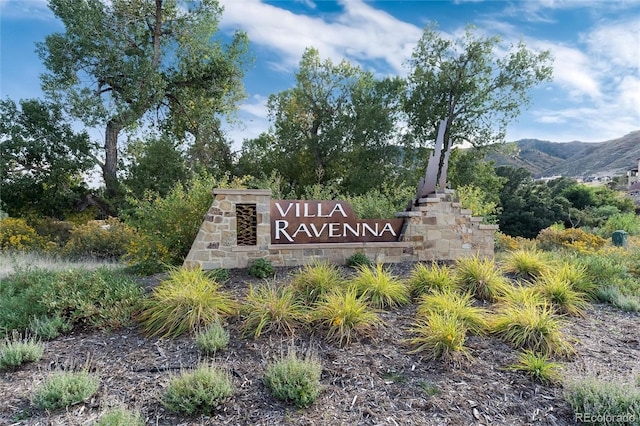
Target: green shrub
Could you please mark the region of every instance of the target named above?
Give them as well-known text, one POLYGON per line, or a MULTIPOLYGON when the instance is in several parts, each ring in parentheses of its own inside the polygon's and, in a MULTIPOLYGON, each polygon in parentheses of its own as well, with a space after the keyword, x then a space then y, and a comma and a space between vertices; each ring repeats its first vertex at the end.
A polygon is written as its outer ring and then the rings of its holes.
POLYGON ((301 299, 310 304, 322 299, 325 295, 331 291, 344 287, 345 283, 345 279, 341 272, 336 266, 331 264, 327 261, 322 262, 314 261, 313 263, 305 266, 292 275, 292 285, 296 293, 301 299))
POLYGON ((34 318, 39 319, 60 317, 65 324, 58 330, 63 330, 71 325, 84 324, 103 329, 113 329, 131 324, 133 313, 139 310, 144 291, 138 283, 120 270, 102 267, 95 270, 72 269, 60 271, 28 270, 20 270, 4 280, 0 290, 0 332, 11 330, 25 330, 35 325, 34 318))
POLYGON ((69 239, 71 235, 71 231, 74 227, 74 223, 70 221, 63 221, 49 217, 38 217, 29 221, 39 236, 41 236, 44 240, 53 242, 58 247, 63 247, 69 239))
POLYGON ((230 377, 228 373, 216 367, 205 365, 201 365, 191 372, 183 372, 178 376, 172 377, 162 398, 162 403, 168 410, 189 415, 212 415, 227 398, 232 395, 234 388, 230 377))
POLYGON ((196 332, 195 339, 197 348, 206 354, 213 354, 220 350, 225 349, 229 342, 229 333, 219 321, 215 321, 203 330, 196 332))
POLYGON ((247 296, 241 308, 241 312, 245 318, 243 332, 247 335, 251 335, 255 338, 259 337, 263 332, 274 332, 292 336, 295 332, 296 328, 305 322, 307 318, 306 307, 295 296, 293 289, 289 286, 279 286, 275 284, 268 283, 260 286, 256 289, 251 285, 247 296))
POLYGON ((272 277, 275 275, 275 271, 271 261, 265 258, 257 258, 249 265, 248 272, 251 276, 262 279, 272 277))
POLYGON ((58 314, 51 316, 44 315, 40 317, 34 317, 30 320, 28 328, 32 334, 43 340, 51 340, 57 337, 61 334, 71 331, 73 326, 68 320, 63 318, 58 314))
POLYGON ((404 282, 394 277, 389 270, 384 268, 383 264, 379 263, 374 267, 362 266, 358 267, 357 275, 352 279, 352 284, 356 289, 359 296, 366 300, 375 308, 396 307, 409 303, 410 299, 410 294, 409 289, 404 282))
POLYGON ((621 310, 627 312, 640 312, 640 297, 629 296, 621 293, 618 287, 614 286, 608 286, 597 289, 596 298, 600 301, 608 303, 621 310))
POLYGON ((636 426, 640 420, 640 388, 636 387, 631 384, 626 384, 610 380, 600 380, 591 377, 569 381, 565 385, 564 397, 574 411, 575 419, 587 423, 599 425, 627 424, 636 426))
POLYGON ((33 339, 20 339, 16 334, 11 338, 6 338, 0 342, 0 370, 11 367, 16 367, 28 362, 35 362, 40 360, 44 352, 44 346, 40 343, 33 339))
POLYGON ((325 299, 319 302, 313 312, 314 319, 327 329, 327 338, 338 341, 341 346, 349 344, 353 335, 370 335, 376 327, 382 324, 375 311, 368 305, 366 301, 358 297, 355 289, 350 289, 345 292, 335 291, 328 293, 325 299))
POLYGON ((32 403, 37 409, 48 410, 53 410, 66 407, 85 400, 93 395, 97 392, 99 385, 99 378, 84 371, 75 372, 69 371, 63 371, 61 372, 56 372, 46 378, 44 382, 35 389, 32 399, 32 403))
POLYGON ((466 355, 466 350, 464 344, 466 337, 466 329, 462 322, 455 316, 447 313, 432 312, 425 318, 419 318, 413 325, 409 332, 417 336, 408 340, 411 345, 416 346, 412 353, 424 353, 429 359, 436 359, 440 358, 451 359, 457 354, 466 355))
POLYGON ((135 231, 116 218, 110 218, 104 221, 94 221, 81 225, 75 226, 71 231, 70 237, 62 249, 62 255, 71 258, 119 259, 126 254, 129 245, 135 237, 135 231))
POLYGON ((432 262, 430 267, 423 263, 417 263, 409 275, 408 284, 414 296, 419 296, 426 293, 441 291, 452 291, 456 289, 457 285, 453 276, 452 269, 447 266, 441 266, 436 262, 432 262))
POLYGON ((511 370, 524 372, 528 377, 535 381, 545 384, 551 384, 559 382, 561 378, 561 374, 560 371, 561 365, 557 363, 551 362, 548 356, 540 354, 530 350, 526 350, 519 355, 517 364, 510 365, 508 368, 511 370))
POLYGON ((561 330, 564 324, 562 320, 554 315, 552 308, 546 305, 529 304, 517 305, 505 304, 500 307, 498 311, 490 321, 489 327, 492 332, 517 349, 531 350, 547 356, 562 355, 569 355, 576 352, 561 330))
POLYGON ((125 262, 128 266, 127 270, 131 273, 142 276, 152 275, 166 270, 172 261, 168 248, 161 242, 147 235, 138 234, 137 237, 131 240, 124 255, 121 260, 125 262))
POLYGON ((127 224, 137 230, 139 234, 166 248, 168 252, 168 265, 180 265, 188 253, 202 223, 204 214, 209 210, 213 200, 212 188, 243 188, 243 180, 231 180, 227 178, 219 180, 207 175, 196 175, 185 184, 177 183, 164 198, 151 192, 147 193, 145 198, 139 200, 135 199, 128 200, 131 205, 131 210, 123 215, 127 224))
POLYGON ((306 407, 313 403, 319 395, 321 390, 320 379, 322 367, 317 357, 308 352, 304 358, 300 358, 293 349, 289 349, 288 355, 268 364, 263 379, 265 385, 278 399, 292 403, 299 408, 306 407))
POLYGON ((373 262, 364 253, 360 252, 356 252, 347 258, 346 261, 347 266, 354 268, 357 268, 361 266, 372 266, 373 262))
POLYGON ((103 413, 95 424, 95 426, 144 426, 145 422, 144 419, 139 412, 129 410, 123 407, 118 407, 107 410, 103 413))
POLYGON ((469 331, 474 334, 482 334, 486 331, 487 325, 487 312, 483 309, 474 305, 474 301, 469 293, 462 295, 449 291, 448 290, 424 294, 420 297, 417 312, 418 318, 427 318, 432 314, 440 313, 454 317, 469 331))
POLYGON ((640 217, 633 212, 616 214, 608 218, 606 222, 600 231, 600 235, 605 238, 610 239, 613 232, 617 230, 624 230, 630 235, 640 235, 640 217))
POLYGON ((457 281, 464 291, 468 292, 478 299, 488 301, 494 301, 507 292, 510 286, 503 274, 502 270, 496 265, 493 259, 482 259, 476 256, 457 259, 455 264, 454 273, 457 281))
POLYGON ((22 251, 41 250, 45 245, 45 240, 37 234, 36 230, 27 224, 24 219, 14 218, 5 218, 0 220, 0 250, 5 251, 22 251))
POLYGON ((232 297, 221 290, 221 285, 208 277, 206 273, 199 269, 179 268, 171 269, 167 278, 154 288, 150 296, 144 302, 144 309, 138 318, 148 336, 176 337, 186 332, 194 332, 204 325, 212 323, 221 317, 231 315, 236 312, 236 302, 232 297))
POLYGON ((596 235, 588 233, 578 228, 560 229, 557 227, 550 227, 540 231, 536 239, 540 248, 544 250, 551 250, 565 248, 569 248, 584 253, 592 252, 601 248, 606 244, 606 240, 596 235))

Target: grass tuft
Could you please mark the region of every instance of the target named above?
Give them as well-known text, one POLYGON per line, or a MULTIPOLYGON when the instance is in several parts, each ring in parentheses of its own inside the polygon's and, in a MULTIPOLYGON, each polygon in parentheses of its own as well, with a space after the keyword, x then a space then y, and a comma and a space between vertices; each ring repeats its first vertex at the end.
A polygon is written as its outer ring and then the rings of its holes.
POLYGON ((189 415, 211 415, 218 409, 219 405, 232 395, 234 388, 229 374, 221 369, 207 365, 200 365, 195 370, 188 372, 183 372, 178 376, 172 377, 162 398, 162 405, 172 411, 189 415))
POLYGON ((510 252, 506 255, 503 262, 505 271, 515 274, 517 277, 529 280, 538 277, 549 270, 549 258, 546 253, 535 249, 523 249, 510 252))
POLYGON ((466 330, 464 326, 454 315, 434 312, 429 314, 425 319, 418 319, 409 331, 417 336, 409 339, 409 343, 416 347, 411 353, 425 353, 428 358, 433 359, 451 359, 457 354, 467 355, 464 345, 466 337, 466 330))
POLYGON ((358 272, 352 283, 359 295, 370 303, 373 307, 381 309, 386 307, 393 308, 406 304, 410 302, 410 296, 408 287, 404 282, 395 278, 387 268, 386 270, 380 262, 375 267, 361 266, 357 268, 358 272))
POLYGON ((370 335, 376 327, 383 323, 378 317, 375 310, 370 307, 364 299, 358 297, 355 289, 350 289, 345 292, 334 291, 328 294, 325 299, 317 304, 313 314, 314 319, 328 329, 327 334, 327 339, 339 341, 340 346, 349 344, 353 335, 370 335))
POLYGON ((245 318, 243 331, 245 335, 251 335, 256 339, 264 332, 274 332, 290 336, 294 334, 297 327, 306 322, 307 318, 307 311, 305 305, 297 299, 291 286, 278 286, 274 283, 267 283, 255 288, 251 285, 247 296, 241 308, 241 312, 245 318))
POLYGON ((307 353, 304 358, 299 357, 294 350, 290 348, 286 357, 282 356, 277 360, 268 364, 265 373, 263 380, 265 385, 278 399, 292 403, 299 408, 307 407, 315 401, 319 395, 321 390, 320 379, 322 368, 321 364, 317 356, 307 353))
POLYGON ((103 413, 95 424, 95 426, 144 426, 145 422, 143 418, 139 412, 129 410, 123 407, 118 407, 107 410, 103 413))
POLYGON ((454 271, 457 282, 461 285, 464 290, 473 294, 478 299, 493 302, 508 291, 509 284, 502 272, 496 265, 493 259, 482 259, 476 256, 458 259, 456 262, 454 271))
POLYGON ((412 270, 408 279, 408 283, 412 294, 416 297, 426 293, 437 291, 454 291, 457 287, 452 272, 451 268, 447 266, 440 266, 436 261, 429 266, 423 263, 418 263, 412 270))
POLYGON ((557 313, 571 315, 584 316, 588 303, 583 293, 578 292, 573 289, 569 281, 563 279, 559 276, 553 276, 548 274, 538 278, 535 282, 534 289, 540 293, 544 299, 550 303, 557 313))
POLYGON ((426 318, 430 315, 436 313, 440 313, 453 316, 470 332, 477 335, 483 334, 486 330, 487 326, 487 313, 484 309, 474 306, 472 297, 469 293, 462 295, 449 291, 444 291, 425 294, 420 297, 417 312, 418 317, 426 318))
POLYGON ((517 364, 510 365, 508 369, 515 371, 520 371, 525 373, 531 380, 546 384, 552 384, 557 383, 561 380, 561 375, 560 371, 561 365, 557 363, 551 362, 548 356, 529 350, 526 350, 519 355, 517 364))
POLYGON ((305 302, 310 304, 322 299, 326 294, 335 289, 344 287, 345 282, 345 278, 337 267, 326 261, 324 262, 314 261, 313 263, 305 266, 293 274, 292 279, 292 285, 297 295, 305 302))
POLYGON ((220 289, 221 285, 199 269, 175 268, 170 271, 168 278, 155 287, 151 295, 145 302, 145 308, 138 318, 145 332, 150 336, 171 337, 176 337, 186 332, 194 332, 206 324, 210 324, 221 317, 230 315, 236 312, 236 301, 220 289))

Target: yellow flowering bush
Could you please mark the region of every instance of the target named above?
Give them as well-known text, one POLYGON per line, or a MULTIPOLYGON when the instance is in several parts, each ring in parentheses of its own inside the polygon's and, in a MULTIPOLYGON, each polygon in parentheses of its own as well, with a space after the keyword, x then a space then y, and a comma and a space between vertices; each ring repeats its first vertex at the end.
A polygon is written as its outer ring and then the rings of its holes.
POLYGON ((592 253, 602 248, 607 242, 607 240, 596 235, 586 232, 581 229, 577 228, 561 229, 557 227, 549 227, 540 232, 536 239, 541 249, 548 250, 558 248, 569 248, 581 253, 592 253))
POLYGON ((2 251, 29 251, 42 249, 45 245, 46 241, 38 235, 35 229, 28 225, 24 219, 16 218, 5 218, 0 221, 0 247, 2 251))
POLYGON ((86 257, 106 259, 119 259, 127 252, 127 248, 131 242, 135 237, 135 231, 116 218, 110 218, 103 221, 92 221, 85 224, 76 226, 71 230, 71 234, 69 239, 62 249, 62 254, 71 258, 86 257))

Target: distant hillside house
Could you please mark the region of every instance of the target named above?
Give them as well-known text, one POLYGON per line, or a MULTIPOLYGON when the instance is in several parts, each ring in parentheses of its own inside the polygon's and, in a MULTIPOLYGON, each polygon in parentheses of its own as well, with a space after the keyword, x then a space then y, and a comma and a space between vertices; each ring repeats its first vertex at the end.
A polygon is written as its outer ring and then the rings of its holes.
POLYGON ((631 190, 631 186, 640 181, 639 173, 640 165, 640 158, 638 158, 638 165, 634 168, 630 169, 627 173, 628 179, 628 185, 630 190, 631 190))

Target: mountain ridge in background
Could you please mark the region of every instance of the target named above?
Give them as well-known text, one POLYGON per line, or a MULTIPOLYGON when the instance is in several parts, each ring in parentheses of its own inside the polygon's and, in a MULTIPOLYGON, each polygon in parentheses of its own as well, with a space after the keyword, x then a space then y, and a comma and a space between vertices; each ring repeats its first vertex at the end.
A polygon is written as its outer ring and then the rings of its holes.
POLYGON ((575 141, 562 143, 531 139, 525 139, 508 143, 499 148, 499 152, 488 154, 486 158, 495 162, 496 166, 505 165, 525 168, 531 172, 534 178, 547 177, 559 175, 568 177, 609 176, 626 175, 627 171, 638 166, 638 160, 640 156, 640 129, 617 139, 601 142, 591 143, 575 141))

